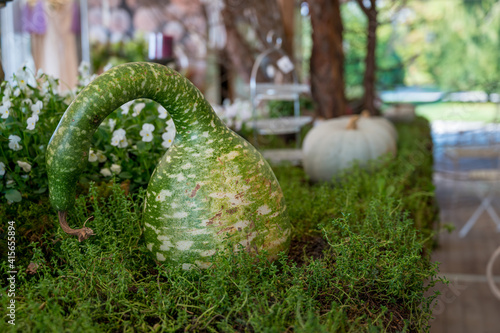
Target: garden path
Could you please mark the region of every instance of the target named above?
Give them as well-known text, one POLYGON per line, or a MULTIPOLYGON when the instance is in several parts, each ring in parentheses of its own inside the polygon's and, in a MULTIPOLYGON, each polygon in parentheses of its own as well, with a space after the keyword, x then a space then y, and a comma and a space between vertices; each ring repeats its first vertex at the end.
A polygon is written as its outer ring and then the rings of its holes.
MULTIPOLYGON (((500 333, 500 300, 496 299, 490 290, 486 278, 486 266, 489 259, 496 248, 500 246, 500 234, 488 213, 483 212, 475 224, 465 237, 461 238, 459 232, 469 218, 482 202, 471 189, 479 184, 469 183, 465 185, 440 171, 446 168, 447 161, 443 158, 443 143, 447 139, 433 130, 435 149, 435 169, 434 182, 436 186, 436 194, 440 210, 441 223, 453 226, 454 230, 450 232, 443 230, 438 236, 438 246, 433 253, 432 260, 440 263, 440 275, 444 276, 451 282, 447 285, 440 285, 433 289, 442 292, 435 301, 434 318, 431 323, 431 333, 500 333)), ((484 168, 490 168, 498 162, 497 160, 476 160, 470 159, 462 166, 467 169, 484 168)), ((500 216, 500 193, 495 192, 492 203, 493 207, 500 216)), ((500 263, 497 259, 493 270, 497 285, 500 289, 500 263)), ((485 137, 484 133, 479 132, 480 137, 485 137)), ((496 184, 500 191, 500 183, 496 184)))

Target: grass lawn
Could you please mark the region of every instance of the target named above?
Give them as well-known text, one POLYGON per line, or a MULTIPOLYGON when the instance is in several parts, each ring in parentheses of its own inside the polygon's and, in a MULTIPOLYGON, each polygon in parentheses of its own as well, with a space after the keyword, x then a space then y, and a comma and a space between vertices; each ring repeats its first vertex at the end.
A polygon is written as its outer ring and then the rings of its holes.
POLYGON ((452 102, 448 103, 438 103, 418 105, 416 109, 417 115, 427 118, 429 121, 442 120, 467 121, 473 121, 494 122, 495 118, 500 118, 500 107, 493 103, 463 103, 452 102))

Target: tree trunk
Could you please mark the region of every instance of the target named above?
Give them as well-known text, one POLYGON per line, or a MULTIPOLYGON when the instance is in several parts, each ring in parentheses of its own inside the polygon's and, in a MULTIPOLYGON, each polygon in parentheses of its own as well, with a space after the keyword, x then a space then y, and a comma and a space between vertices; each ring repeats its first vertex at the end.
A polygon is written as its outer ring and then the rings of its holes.
POLYGON ((308 0, 311 22, 313 31, 312 36, 312 40, 313 44, 310 62, 311 91, 313 98, 316 103, 316 110, 317 116, 324 118, 331 118, 340 116, 346 114, 346 105, 344 89, 344 78, 343 71, 344 64, 343 41, 342 36, 343 28, 340 11, 340 4, 339 0, 308 0))
POLYGON ((286 54, 293 59, 294 57, 294 24, 295 2, 288 0, 277 0, 278 4, 280 8, 282 20, 283 20, 283 30, 284 36, 283 41, 283 45, 282 47, 286 54))
POLYGON ((380 111, 375 107, 376 93, 375 85, 376 83, 376 44, 377 46, 376 33, 378 24, 377 17, 376 0, 370 0, 371 5, 370 8, 366 7, 362 1, 363 0, 356 0, 367 17, 368 22, 367 27, 367 48, 365 60, 365 70, 363 82, 364 90, 364 94, 362 102, 362 106, 363 110, 368 110, 373 115, 380 115, 380 111))
MULTIPOLYGON (((226 31, 227 40, 226 43, 226 52, 231 62, 233 69, 240 74, 242 78, 246 81, 250 80, 250 75, 254 60, 252 49, 249 46, 245 39, 238 30, 235 24, 234 18, 230 9, 227 5, 222 12, 223 19, 226 31)), ((223 66, 229 67, 227 63, 223 66)))

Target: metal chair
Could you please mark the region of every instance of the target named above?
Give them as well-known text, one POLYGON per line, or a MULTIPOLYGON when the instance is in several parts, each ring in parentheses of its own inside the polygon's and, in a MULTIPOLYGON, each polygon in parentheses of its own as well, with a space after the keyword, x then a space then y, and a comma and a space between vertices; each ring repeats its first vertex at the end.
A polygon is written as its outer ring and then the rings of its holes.
POLYGON ((459 237, 464 238, 475 224, 483 212, 488 213, 500 233, 500 217, 492 205, 493 200, 500 192, 500 144, 457 146, 446 148, 444 153, 452 162, 454 170, 446 174, 452 177, 456 186, 453 196, 453 202, 452 206, 455 206, 457 196, 465 194, 475 194, 480 200, 480 204, 468 219, 459 232, 459 237), (476 164, 482 160, 482 164, 479 168, 476 164))

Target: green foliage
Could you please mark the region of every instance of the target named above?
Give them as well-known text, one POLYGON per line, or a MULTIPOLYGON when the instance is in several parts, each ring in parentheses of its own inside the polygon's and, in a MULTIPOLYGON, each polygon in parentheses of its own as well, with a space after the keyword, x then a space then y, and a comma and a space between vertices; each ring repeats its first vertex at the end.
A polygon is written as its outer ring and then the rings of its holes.
POLYGON ((142 36, 130 41, 121 41, 113 43, 100 43, 96 42, 91 45, 92 63, 93 69, 97 72, 102 70, 106 65, 111 64, 114 66, 129 62, 147 61, 147 56, 148 46, 146 40, 142 36))
MULTIPOLYGON (((272 100, 268 102, 269 114, 271 118, 276 118, 290 116, 294 116, 294 101, 276 100, 272 100)), ((311 111, 315 108, 312 99, 309 97, 302 97, 302 95, 299 99, 299 105, 302 114, 305 111, 311 111)))
POLYGON ((500 55, 498 51, 500 44, 500 2, 492 0, 482 1, 459 1, 452 5, 446 1, 420 2, 414 2, 408 3, 408 8, 393 37, 397 42, 397 51, 408 65, 407 71, 407 84, 432 84, 447 90, 483 90, 487 92, 496 92, 500 88, 498 78, 500 71, 500 55))
MULTIPOLYGON (((300 332, 427 331, 433 297, 424 297, 425 281, 436 282, 436 265, 430 263, 426 245, 436 218, 431 175, 432 156, 426 144, 430 141, 428 123, 420 119, 414 124, 400 126, 399 158, 385 162, 382 168, 376 166, 369 172, 355 168, 334 184, 310 184, 301 168, 295 167, 281 167, 274 169, 284 192, 294 229, 294 245, 305 239, 325 239, 317 244, 322 250, 315 255, 307 252, 307 248, 297 248, 273 263, 269 263, 263 254, 254 258, 243 251, 216 256, 210 269, 184 271, 175 266, 156 262, 149 253, 141 235, 141 220, 144 191, 126 196, 117 184, 97 187, 92 185, 88 194, 80 196, 70 225, 80 226, 90 214, 96 218, 86 224, 98 234, 80 244, 76 238, 67 236, 57 225, 56 216, 42 204, 38 209, 25 202, 0 209, 20 208, 16 213, 18 264, 16 299, 17 310, 15 328, 1 320, 0 331, 91 332, 113 331, 162 332, 188 331, 199 332, 282 332, 289 330, 300 332), (40 229, 37 217, 48 215, 49 224, 40 229), (35 239, 29 239, 23 230, 28 226, 34 229, 35 239), (29 262, 39 264, 35 271, 26 272, 29 262), (422 159, 409 159, 420 154, 422 159)), ((0 306, 5 309, 9 298, 1 297, 0 306)), ((3 273, 9 270, 4 260, 0 264, 3 273)))
MULTIPOLYGON (((361 97, 364 72, 365 68, 365 61, 367 42, 367 21, 366 16, 355 2, 348 2, 341 6, 344 29, 343 35, 345 48, 345 81, 348 98, 361 97)), ((380 24, 377 29, 377 36, 376 59, 377 68, 376 77, 376 84, 379 89, 390 89, 395 87, 404 83, 405 73, 403 60, 396 51, 395 46, 395 40, 393 37, 393 26, 389 24, 380 24)), ((388 19, 393 13, 391 6, 386 5, 386 7, 379 8, 379 21, 382 22, 388 19)))

